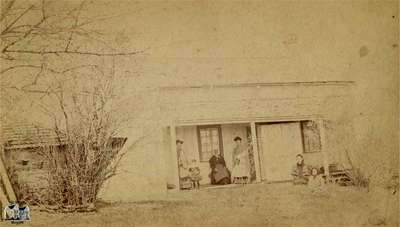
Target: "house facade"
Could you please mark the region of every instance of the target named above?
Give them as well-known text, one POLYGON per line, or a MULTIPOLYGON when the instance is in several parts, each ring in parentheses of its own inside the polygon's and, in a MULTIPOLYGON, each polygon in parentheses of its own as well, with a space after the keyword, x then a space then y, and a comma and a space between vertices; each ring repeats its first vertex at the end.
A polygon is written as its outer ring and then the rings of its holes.
POLYGON ((208 162, 215 150, 225 157, 228 169, 232 169, 232 152, 235 145, 233 139, 238 136, 242 138, 244 143, 251 144, 254 158, 253 167, 255 171, 255 181, 283 181, 291 179, 291 171, 297 154, 303 154, 307 164, 323 167, 328 170, 329 163, 336 162, 343 162, 342 148, 331 139, 337 134, 341 135, 351 132, 335 127, 334 131, 327 129, 324 125, 328 123, 338 126, 335 122, 345 119, 351 104, 351 89, 354 83, 348 81, 344 82, 308 82, 253 84, 237 84, 214 86, 182 87, 165 87, 160 89, 161 107, 164 116, 168 116, 169 122, 164 126, 164 148, 167 152, 168 172, 167 182, 178 185, 177 158, 175 141, 178 139, 184 141, 183 148, 189 160, 197 160, 200 166, 203 184, 210 184, 209 176, 210 170, 208 162), (313 132, 306 127, 315 127, 316 135, 306 136, 313 132))
POLYGON ((229 84, 209 86, 175 86, 161 87, 157 90, 158 98, 159 120, 155 130, 136 151, 127 153, 126 162, 121 165, 123 173, 106 183, 102 196, 106 200, 132 200, 161 199, 171 191, 178 191, 180 181, 176 140, 184 140, 183 149, 188 160, 196 160, 199 165, 202 178, 201 185, 206 186, 210 184, 209 172, 210 174, 209 159, 216 150, 224 157, 228 169, 232 170, 232 153, 235 145, 233 139, 238 136, 242 138, 244 143, 252 147, 251 152, 252 160, 251 167, 254 172, 251 182, 277 182, 290 180, 292 168, 297 154, 303 154, 306 164, 322 167, 327 170, 330 163, 338 163, 346 165, 345 150, 349 148, 345 138, 350 138, 352 134, 351 119, 352 92, 356 84, 351 81, 324 81, 319 82, 257 83, 229 84), (167 185, 176 186, 171 190, 167 190, 167 185))

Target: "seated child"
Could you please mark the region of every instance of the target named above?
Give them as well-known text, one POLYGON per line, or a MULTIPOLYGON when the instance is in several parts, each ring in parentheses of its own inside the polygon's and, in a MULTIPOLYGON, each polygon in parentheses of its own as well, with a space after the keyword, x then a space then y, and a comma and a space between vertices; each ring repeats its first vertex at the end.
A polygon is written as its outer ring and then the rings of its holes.
POLYGON ((325 192, 325 182, 321 175, 322 174, 318 174, 318 169, 314 167, 311 170, 311 175, 308 180, 308 186, 312 193, 321 193, 325 192))
POLYGON ((308 169, 306 164, 305 164, 303 156, 300 154, 299 153, 296 157, 296 163, 292 170, 293 182, 294 185, 303 185, 307 184, 308 178, 308 169))
POLYGON ((195 159, 193 159, 191 164, 189 168, 189 176, 192 182, 192 184, 193 188, 198 189, 200 188, 200 180, 202 179, 200 173, 200 169, 198 165, 197 164, 197 160, 195 159))

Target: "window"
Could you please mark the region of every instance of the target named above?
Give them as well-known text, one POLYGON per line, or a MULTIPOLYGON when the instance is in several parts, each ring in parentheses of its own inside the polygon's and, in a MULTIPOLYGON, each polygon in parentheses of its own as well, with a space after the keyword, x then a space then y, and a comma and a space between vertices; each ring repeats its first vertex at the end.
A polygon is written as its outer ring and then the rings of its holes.
POLYGON ((198 129, 198 138, 200 161, 203 162, 208 162, 209 160, 216 151, 222 155, 223 155, 222 148, 222 146, 221 129, 219 125, 216 125, 212 126, 199 126, 198 129))
POLYGON ((311 153, 320 152, 321 150, 321 146, 319 130, 318 125, 313 121, 304 121, 302 122, 301 123, 302 135, 303 139, 304 151, 306 153, 311 153))

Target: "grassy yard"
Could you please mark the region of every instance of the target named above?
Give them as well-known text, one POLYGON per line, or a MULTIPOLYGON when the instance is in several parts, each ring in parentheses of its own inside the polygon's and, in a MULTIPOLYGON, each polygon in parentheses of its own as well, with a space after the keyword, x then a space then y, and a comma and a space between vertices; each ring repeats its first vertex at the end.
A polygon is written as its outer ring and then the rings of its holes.
MULTIPOLYGON (((80 226, 84 227, 93 226, 220 226, 343 226, 369 226, 368 219, 372 213, 384 213, 386 201, 384 192, 359 190, 353 187, 328 187, 329 195, 314 195, 305 186, 294 186, 288 183, 278 184, 257 184, 224 188, 205 189, 198 191, 187 191, 170 193, 165 201, 157 201, 149 202, 101 204, 97 212, 89 213, 63 214, 54 214, 32 210, 32 221, 23 226, 80 226)), ((388 214, 389 219, 385 226, 398 226, 398 201, 396 196, 392 196, 392 201, 389 205, 388 214)))

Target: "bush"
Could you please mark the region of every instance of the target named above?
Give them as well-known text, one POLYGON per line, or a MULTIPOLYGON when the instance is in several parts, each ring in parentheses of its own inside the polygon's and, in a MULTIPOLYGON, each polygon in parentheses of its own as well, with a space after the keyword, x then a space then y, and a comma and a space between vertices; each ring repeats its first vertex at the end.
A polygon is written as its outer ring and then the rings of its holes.
POLYGON ((118 138, 103 144, 100 146, 96 145, 82 144, 83 141, 72 144, 54 147, 54 146, 44 148, 41 153, 48 164, 48 184, 47 193, 41 199, 40 203, 49 209, 60 210, 65 212, 72 211, 89 211, 94 209, 94 205, 99 191, 104 182, 115 174, 116 162, 113 166, 113 162, 118 156, 118 152, 125 142, 126 138, 118 138))

